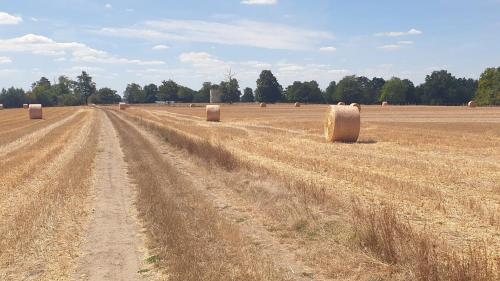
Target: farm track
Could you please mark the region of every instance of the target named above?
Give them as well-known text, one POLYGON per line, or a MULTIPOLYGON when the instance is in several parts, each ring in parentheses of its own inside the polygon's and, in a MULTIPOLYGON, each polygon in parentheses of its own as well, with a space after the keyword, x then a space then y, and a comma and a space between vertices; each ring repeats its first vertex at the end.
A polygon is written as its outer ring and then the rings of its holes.
MULTIPOLYGON (((429 229, 456 247, 468 247, 469 243, 476 241, 486 241, 493 253, 500 253, 499 217, 500 203, 500 160, 499 129, 494 124, 484 123, 485 130, 467 129, 471 124, 460 124, 461 128, 451 125, 451 133, 437 134, 442 126, 438 123, 427 125, 431 129, 418 130, 402 127, 400 135, 389 130, 386 134, 393 137, 393 142, 383 142, 329 145, 289 132, 279 132, 279 127, 268 132, 229 122, 214 124, 207 123, 197 116, 189 117, 179 111, 194 112, 190 109, 175 108, 173 112, 138 108, 127 111, 128 115, 137 116, 197 137, 208 139, 215 143, 221 143, 240 159, 290 179, 305 180, 326 188, 327 194, 343 203, 341 207, 349 211, 349 203, 353 197, 361 197, 366 205, 394 202, 405 202, 398 205, 399 213, 414 224, 429 229), (411 147, 398 139, 408 140, 413 137, 424 142, 411 147), (475 149, 461 149, 462 144, 467 142, 475 149), (335 155, 335 161, 327 157, 321 155, 335 155), (477 137, 486 131, 487 137, 477 137), (441 139, 429 138, 437 135, 441 139), (434 143, 434 150, 429 148, 434 143)), ((363 127, 367 134, 362 138, 371 139, 372 126, 381 132, 395 126, 369 122, 363 127)), ((496 120, 494 115, 489 119, 496 120)))
POLYGON ((0 175, 0 182, 5 183, 5 175, 10 177, 9 181, 17 185, 16 189, 2 187, 0 214, 0 250, 0 280, 45 280, 68 279, 73 266, 73 261, 88 210, 83 208, 89 192, 92 167, 98 139, 91 133, 99 127, 99 122, 93 110, 84 110, 68 120, 48 129, 51 133, 43 133, 43 128, 33 143, 26 142, 26 149, 9 157, 9 173, 0 175), (30 154, 34 157, 29 172, 15 161, 25 162, 30 154), (37 155, 39 147, 46 151, 37 155))
POLYGON ((127 174, 128 170, 116 131, 105 113, 99 109, 98 116, 103 121, 99 134, 99 146, 95 162, 94 187, 92 206, 93 214, 88 226, 82 247, 77 271, 74 275, 75 279, 92 281, 107 280, 145 280, 139 272, 142 268, 145 257, 144 248, 144 242, 141 237, 134 204, 135 194, 131 181, 127 174))

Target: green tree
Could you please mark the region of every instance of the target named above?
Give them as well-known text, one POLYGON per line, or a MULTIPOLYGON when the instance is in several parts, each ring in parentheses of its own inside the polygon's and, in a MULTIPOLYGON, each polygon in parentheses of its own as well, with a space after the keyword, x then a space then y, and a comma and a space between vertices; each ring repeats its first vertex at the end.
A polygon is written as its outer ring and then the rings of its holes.
POLYGON ((391 104, 403 104, 407 103, 407 97, 410 90, 410 85, 406 82, 396 77, 392 78, 386 82, 382 89, 381 96, 380 94, 379 100, 380 102, 385 101, 389 102, 391 104))
POLYGON ((0 94, 0 103, 1 105, 2 103, 5 108, 11 108, 22 107, 22 105, 28 101, 28 98, 25 92, 22 88, 17 88, 11 87, 6 90, 7 89, 2 89, 1 93, 0 94))
POLYGON ((145 93, 140 85, 135 83, 130 83, 132 84, 128 84, 124 93, 124 99, 129 103, 144 103, 146 98, 145 93))
POLYGON ((212 86, 211 82, 204 82, 201 89, 197 92, 195 94, 193 100, 195 102, 201 102, 199 103, 206 102, 204 103, 209 102, 210 98, 210 90, 212 87, 212 86))
POLYGON ((178 96, 178 100, 182 102, 192 102, 194 98, 195 92, 195 91, 189 88, 184 86, 180 86, 177 95, 178 96))
POLYGON ((229 103, 238 102, 240 99, 241 93, 239 89, 239 85, 238 80, 234 78, 230 78, 230 80, 228 81, 222 81, 219 86, 219 88, 222 94, 221 97, 221 101, 225 103, 229 103))
POLYGON ((314 103, 320 103, 324 101, 321 91, 317 82, 316 81, 304 82, 295 81, 292 85, 288 86, 286 90, 286 95, 288 102, 314 103))
POLYGON ((278 82, 276 78, 270 70, 263 70, 260 75, 257 81, 256 80, 257 86, 255 92, 255 97, 257 101, 262 102, 274 103, 282 100, 283 88, 278 82))
POLYGON ((57 96, 55 92, 53 90, 50 82, 47 78, 43 77, 40 77, 42 78, 38 81, 32 84, 32 89, 30 93, 28 94, 31 98, 34 101, 43 105, 44 106, 52 106, 57 104, 57 96))
POLYGON ((347 103, 354 103, 352 102, 361 103, 365 103, 368 95, 371 90, 370 80, 365 77, 361 78, 354 75, 350 76, 347 76, 340 80, 336 87, 334 98, 334 103, 341 101, 347 103))
MULTIPOLYGON (((96 102, 92 102, 98 104, 113 104, 117 103, 121 101, 121 96, 116 93, 116 91, 106 87, 99 89, 96 94, 96 102)), ((137 86, 133 86, 134 88, 137 86)))
POLYGON ((324 98, 324 100, 327 104, 331 104, 335 103, 335 99, 334 98, 335 94, 336 86, 337 85, 335 81, 331 81, 323 94, 324 98))
POLYGON ((500 67, 496 68, 487 68, 481 75, 479 80, 477 92, 475 98, 476 102, 480 105, 500 105, 500 67))
POLYGON ((145 103, 154 103, 158 98, 158 86, 152 83, 151 84, 144 86, 143 91, 144 89, 145 97, 145 103))
POLYGON ((167 80, 169 81, 162 81, 162 85, 159 86, 158 93, 158 99, 162 101, 177 101, 178 99, 177 92, 178 94, 179 89, 179 85, 175 82, 171 80, 167 80))
POLYGON ((96 93, 96 86, 94 82, 92 81, 92 77, 88 75, 85 71, 82 71, 82 74, 79 76, 77 76, 77 81, 75 89, 75 93, 79 95, 80 96, 82 100, 81 104, 87 104, 87 99, 92 95, 96 93))
POLYGON ((243 95, 241 97, 241 102, 249 103, 251 102, 255 102, 255 99, 252 88, 248 87, 247 86, 244 90, 243 95))
POLYGON ((365 100, 366 104, 373 104, 378 102, 380 98, 381 92, 382 94, 382 89, 386 82, 385 79, 381 78, 374 77, 371 81, 371 85, 372 91, 369 97, 365 100))

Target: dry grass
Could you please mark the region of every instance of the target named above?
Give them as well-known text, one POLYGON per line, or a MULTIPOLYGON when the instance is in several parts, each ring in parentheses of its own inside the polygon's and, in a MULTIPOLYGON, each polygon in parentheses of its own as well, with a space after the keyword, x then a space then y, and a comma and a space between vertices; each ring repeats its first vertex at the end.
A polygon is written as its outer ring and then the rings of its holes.
POLYGON ((354 212, 354 224, 356 232, 356 240, 362 248, 367 249, 387 263, 408 269, 407 276, 413 280, 452 281, 491 281, 500 279, 498 272, 500 260, 493 258, 486 245, 482 244, 469 245, 468 249, 461 251, 455 251, 442 244, 442 240, 424 231, 415 231, 408 223, 403 223, 392 206, 386 206, 378 208, 365 209, 356 206, 354 212))
MULTIPOLYGON (((453 272, 468 272, 461 275, 491 278, 491 272, 498 272, 498 267, 492 266, 498 258, 498 226, 492 218, 500 203, 497 183, 500 179, 499 164, 500 115, 497 109, 488 108, 471 115, 461 108, 391 107, 382 109, 367 106, 363 113, 364 125, 359 143, 350 145, 325 145, 321 139, 321 122, 316 121, 324 110, 319 107, 307 106, 291 111, 280 106, 272 106, 264 112, 255 114, 259 110, 240 106, 224 107, 224 123, 208 125, 203 122, 196 108, 138 109, 126 114, 154 124, 160 129, 174 130, 190 139, 204 139, 211 143, 224 142, 224 148, 239 162, 237 166, 259 171, 260 174, 270 175, 289 186, 292 192, 314 198, 307 201, 309 205, 324 206, 329 210, 336 209, 347 214, 351 208, 350 199, 358 197, 361 206, 375 206, 384 201, 402 202, 394 207, 397 214, 404 214, 404 219, 408 224, 397 224, 408 227, 408 233, 420 233, 414 229, 423 229, 427 237, 440 236, 436 251, 416 247, 426 240, 417 235, 409 235, 414 251, 424 257, 431 257, 441 262, 439 270, 426 273, 425 266, 421 269, 411 268, 407 271, 442 280, 453 278, 446 274, 453 272), (474 260, 468 250, 471 245, 477 245, 487 240, 489 255, 483 255, 481 259, 474 260), (474 197, 479 203, 471 207, 463 197, 474 197), (302 121, 287 121, 289 112, 302 121)), ((380 260, 404 271, 410 259, 397 250, 402 247, 388 239, 388 244, 396 248, 382 254, 375 248, 369 250, 380 260)), ((299 229, 312 229, 318 223, 309 223, 299 229)), ((354 228, 363 238, 361 228, 354 228)), ((201 158, 214 158, 209 153, 201 158)), ((191 149, 192 154, 197 154, 195 149, 191 149)))
POLYGON ((81 224, 87 215, 82 208, 89 192, 93 161, 98 139, 90 133, 99 125, 92 112, 88 111, 80 118, 76 118, 56 129, 47 137, 38 139, 31 147, 9 158, 10 173, 0 175, 0 182, 4 184, 6 175, 17 185, 16 189, 3 189, 0 199, 9 204, 2 204, 0 211, 2 223, 0 227, 0 279, 7 280, 35 279, 40 280, 68 279, 72 269, 72 258, 76 253, 81 232, 81 224), (32 170, 26 178, 26 168, 31 166, 21 165, 30 154, 36 158, 31 167, 40 167, 32 170), (52 156, 41 154, 42 158, 33 153, 38 148, 47 149, 52 156), (58 146, 64 142, 64 146, 57 148, 56 155, 53 148, 58 146), (17 176, 17 182, 13 177, 17 176))
MULTIPOLYGON (((180 176, 179 171, 155 152, 155 148, 136 131, 112 114, 108 114, 120 135, 122 143, 126 143, 125 150, 126 158, 138 187, 138 207, 142 218, 147 223, 148 233, 153 247, 160 259, 160 263, 172 280, 284 280, 274 267, 265 257, 257 256, 254 247, 242 238, 237 228, 221 216, 209 202, 195 192, 189 179, 180 176)), ((168 134, 169 140, 179 141, 176 135, 168 134)), ((185 148, 192 148, 196 151, 201 151, 192 144, 188 144, 185 148)), ((218 150, 209 150, 213 153, 218 153, 218 150)))

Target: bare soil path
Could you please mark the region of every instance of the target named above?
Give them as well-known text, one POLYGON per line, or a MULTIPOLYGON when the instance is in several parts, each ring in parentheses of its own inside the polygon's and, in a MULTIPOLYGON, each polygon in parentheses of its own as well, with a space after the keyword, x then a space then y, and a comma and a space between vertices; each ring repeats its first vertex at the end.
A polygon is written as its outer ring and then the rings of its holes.
POLYGON ((136 214, 134 203, 135 194, 134 187, 127 174, 127 167, 116 131, 108 118, 103 112, 98 113, 102 119, 99 148, 95 163, 93 216, 90 221, 82 248, 82 252, 74 279, 85 280, 145 280, 140 271, 144 256, 145 248, 136 214))

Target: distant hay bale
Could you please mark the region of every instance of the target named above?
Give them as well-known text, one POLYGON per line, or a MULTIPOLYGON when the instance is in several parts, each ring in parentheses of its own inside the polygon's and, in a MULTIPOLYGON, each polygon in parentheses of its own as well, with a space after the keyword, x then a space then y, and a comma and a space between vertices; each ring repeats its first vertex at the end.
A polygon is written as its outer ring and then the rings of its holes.
POLYGON ((469 107, 473 108, 477 107, 477 103, 474 101, 469 101, 468 106, 469 107))
POLYGON ((351 103, 350 106, 352 106, 357 107, 359 111, 361 111, 361 107, 360 104, 356 103, 351 103))
POLYGON ((267 106, 266 103, 262 103, 264 102, 260 103, 260 107, 262 108, 267 106))
POLYGON ((125 110, 127 108, 127 104, 123 102, 120 102, 119 105, 119 110, 125 110))
POLYGON ((23 109, 28 109, 29 107, 29 105, 27 104, 23 104, 23 109))
POLYGON ((189 104, 189 107, 194 107, 194 104, 190 103, 192 104, 189 104))
POLYGON ((220 105, 207 105, 206 108, 207 121, 211 121, 218 122, 220 121, 220 105))
POLYGON ((301 105, 299 102, 295 102, 294 106, 296 107, 300 107, 301 105))
POLYGON ((3 104, 0 104, 0 110, 3 110, 4 109, 3 104))
POLYGON ((325 137, 328 142, 356 142, 359 136, 360 128, 360 112, 356 107, 352 106, 348 106, 330 105, 327 110, 325 118, 324 127, 324 131, 325 137))
POLYGON ((42 105, 40 104, 30 104, 28 110, 30 120, 31 119, 42 119, 43 116, 42 111, 42 105))
POLYGON ((385 102, 382 102, 382 106, 388 106, 389 105, 387 101, 383 101, 385 102))
POLYGON ((343 102, 338 102, 337 105, 345 105, 345 103, 343 102))

